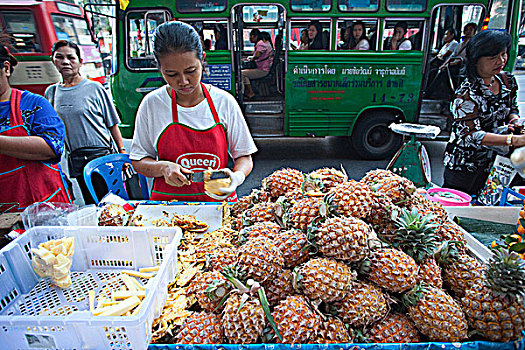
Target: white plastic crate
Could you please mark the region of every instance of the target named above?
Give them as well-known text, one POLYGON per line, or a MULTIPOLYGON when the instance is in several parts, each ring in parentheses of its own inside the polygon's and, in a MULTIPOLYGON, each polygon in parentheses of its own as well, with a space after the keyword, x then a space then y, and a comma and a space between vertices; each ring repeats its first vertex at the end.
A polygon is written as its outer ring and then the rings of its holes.
POLYGON ((4 349, 146 349, 150 341, 152 321, 160 315, 167 297, 167 284, 174 279, 177 269, 177 247, 182 236, 180 228, 84 227, 61 226, 57 227, 34 227, 0 251, 0 345, 4 349), (136 316, 105 317, 92 315, 89 310, 88 291, 95 290, 97 298, 100 290, 106 286, 117 287, 123 285, 118 278, 121 270, 134 270, 160 265, 157 275, 148 281, 144 279, 146 294, 139 312, 136 316), (30 246, 36 247, 41 242, 66 236, 75 236, 75 249, 72 268, 72 286, 63 290, 53 286, 48 279, 42 279, 32 271, 30 246))

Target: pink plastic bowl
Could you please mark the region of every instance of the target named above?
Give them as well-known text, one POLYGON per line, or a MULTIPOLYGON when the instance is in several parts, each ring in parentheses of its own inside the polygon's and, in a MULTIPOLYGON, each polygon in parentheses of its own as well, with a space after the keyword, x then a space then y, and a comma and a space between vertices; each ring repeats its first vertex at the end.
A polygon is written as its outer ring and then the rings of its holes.
POLYGON ((469 206, 472 199, 471 196, 463 192, 457 190, 446 188, 430 188, 426 193, 426 198, 431 201, 435 201, 440 203, 444 206, 469 206), (436 195, 431 195, 435 193, 435 194, 442 193, 448 193, 454 196, 450 198, 436 195))

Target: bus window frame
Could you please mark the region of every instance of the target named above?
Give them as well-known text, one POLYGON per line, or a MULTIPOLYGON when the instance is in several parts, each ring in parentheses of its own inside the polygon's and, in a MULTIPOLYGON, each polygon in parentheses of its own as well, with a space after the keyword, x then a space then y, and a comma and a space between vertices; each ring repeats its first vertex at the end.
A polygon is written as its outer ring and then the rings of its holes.
POLYGON ((342 14, 348 15, 358 13, 364 13, 371 14, 379 12, 379 11, 381 7, 381 0, 377 0, 378 4, 376 9, 367 11, 362 9, 354 11, 342 10, 339 3, 339 0, 337 0, 336 3, 336 5, 337 11, 341 13, 342 14))
MULTIPOLYGON (((327 14, 331 12, 333 10, 334 6, 334 2, 332 0, 330 3, 330 7, 328 10, 322 11, 317 10, 315 11, 301 11, 293 10, 292 5, 292 0, 289 0, 288 2, 288 6, 291 13, 300 14, 327 14)), ((339 12, 338 6, 336 6, 336 7, 339 12)), ((328 17, 323 17, 326 18, 328 17)))
POLYGON ((385 17, 381 19, 381 43, 377 51, 380 52, 404 52, 405 50, 385 50, 384 47, 384 42, 386 38, 384 34, 386 27, 386 22, 394 22, 396 23, 400 21, 410 22, 411 21, 416 21, 423 22, 423 27, 421 30, 423 34, 422 39, 421 46, 421 50, 407 50, 405 51, 412 52, 423 52, 426 58, 427 54, 425 48, 427 44, 427 36, 431 34, 429 30, 427 34, 428 21, 430 21, 430 18, 420 17, 385 17))
MULTIPOLYGON (((349 21, 355 22, 356 21, 361 21, 365 22, 375 21, 376 23, 376 44, 375 48, 365 51, 379 51, 379 41, 378 43, 379 35, 379 30, 381 23, 381 18, 376 17, 372 18, 368 17, 340 17, 336 19, 335 27, 338 32, 340 30, 339 25, 339 23, 349 21)), ((344 50, 338 49, 338 43, 336 43, 336 47, 334 49, 335 52, 355 52, 359 50, 344 50)))
MULTIPOLYGON (((42 38, 40 34, 40 24, 35 19, 35 14, 33 10, 29 8, 23 8, 19 9, 8 9, 0 11, 0 24, 2 27, 2 32, 9 36, 7 29, 7 24, 4 18, 4 12, 14 12, 16 13, 27 12, 31 15, 35 28, 36 33, 35 33, 35 39, 37 39, 37 43, 40 47, 40 51, 30 52, 16 52, 16 55, 39 55, 43 54, 44 50, 43 49, 42 38)), ((12 33, 18 33, 17 31, 12 33)))
MULTIPOLYGON (((400 13, 419 14, 424 13, 427 11, 428 7, 428 1, 429 0, 425 1, 425 5, 423 9, 419 11, 409 11, 405 9, 406 10, 390 10, 388 7, 388 1, 390 0, 385 0, 384 3, 384 10, 388 13, 400 13)), ((437 4, 440 5, 446 5, 444 4, 437 4)), ((456 4, 451 4, 454 5, 458 5, 456 4)))
MULTIPOLYGON (((229 17, 205 17, 207 18, 200 17, 196 18, 192 17, 186 17, 182 18, 177 18, 177 20, 187 24, 189 24, 193 22, 221 22, 220 24, 224 24, 222 22, 225 22, 226 26, 227 37, 228 49, 226 50, 221 50, 223 51, 232 51, 232 41, 230 37, 231 29, 231 23, 229 17)), ((220 50, 216 50, 214 49, 209 51, 213 52, 216 51, 220 51, 220 50)), ((213 25, 216 25, 220 23, 217 23, 213 25)))
MULTIPOLYGON (((313 21, 318 21, 321 23, 329 22, 329 42, 328 49, 324 50, 316 50, 314 51, 325 52, 332 51, 332 45, 333 37, 332 37, 334 21, 333 22, 334 17, 307 17, 309 18, 303 17, 286 17, 286 30, 288 34, 287 37, 287 41, 286 50, 295 51, 301 51, 299 50, 295 50, 291 49, 290 44, 290 34, 292 30, 292 26, 291 22, 293 21, 302 22, 306 22, 310 23, 313 21)), ((303 51, 308 51, 307 49, 303 51)))
MULTIPOLYGON (((153 8, 149 7, 139 7, 129 10, 125 10, 124 21, 124 34, 129 38, 130 28, 128 23, 130 23, 129 16, 130 14, 144 12, 143 19, 146 20, 146 14, 153 12, 164 12, 166 20, 163 24, 173 18, 173 14, 168 7, 163 7, 153 8)), ((158 71, 158 67, 132 68, 129 64, 128 59, 132 58, 130 54, 129 40, 124 40, 124 65, 128 71, 135 72, 147 72, 158 71)), ((146 57, 142 58, 137 57, 132 59, 142 60, 140 59, 151 59, 146 57)))

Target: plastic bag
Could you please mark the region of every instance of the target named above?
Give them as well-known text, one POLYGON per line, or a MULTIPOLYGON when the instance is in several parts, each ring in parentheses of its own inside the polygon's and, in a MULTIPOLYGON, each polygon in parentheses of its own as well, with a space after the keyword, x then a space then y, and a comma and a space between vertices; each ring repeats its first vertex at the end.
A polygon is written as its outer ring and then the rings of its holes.
POLYGON ((105 196, 101 200, 98 205, 97 214, 98 226, 127 226, 129 221, 132 216, 134 212, 134 207, 128 202, 122 198, 110 192, 105 196))
POLYGON ((69 225, 68 218, 68 214, 69 214, 79 209, 78 205, 66 203, 42 202, 38 202, 27 207, 21 214, 22 221, 26 230, 36 226, 65 226, 69 225))
POLYGON ((504 187, 509 187, 509 186, 517 172, 517 171, 512 164, 510 159, 508 158, 497 155, 485 184, 485 185, 480 192, 477 201, 484 205, 491 206, 498 204, 504 187))

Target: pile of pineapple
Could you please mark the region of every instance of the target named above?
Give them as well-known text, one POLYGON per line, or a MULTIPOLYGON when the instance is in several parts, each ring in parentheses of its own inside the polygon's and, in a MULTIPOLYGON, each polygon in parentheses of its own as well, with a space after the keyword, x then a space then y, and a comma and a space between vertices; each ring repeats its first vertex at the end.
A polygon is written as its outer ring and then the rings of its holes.
POLYGON ((220 343, 245 344, 266 342, 300 344, 309 343, 342 343, 359 342, 390 343, 427 341, 458 342, 469 338, 505 341, 519 339, 525 327, 525 263, 513 253, 497 252, 486 267, 466 252, 464 233, 449 219, 441 204, 427 200, 417 192, 412 182, 386 170, 371 170, 359 181, 349 180, 344 171, 331 168, 322 168, 307 174, 295 169, 286 168, 276 171, 263 180, 262 186, 230 207, 230 223, 233 234, 219 246, 213 244, 204 254, 207 258, 206 269, 193 278, 186 291, 198 301, 188 309, 194 312, 173 333, 172 342, 192 344, 220 343))

